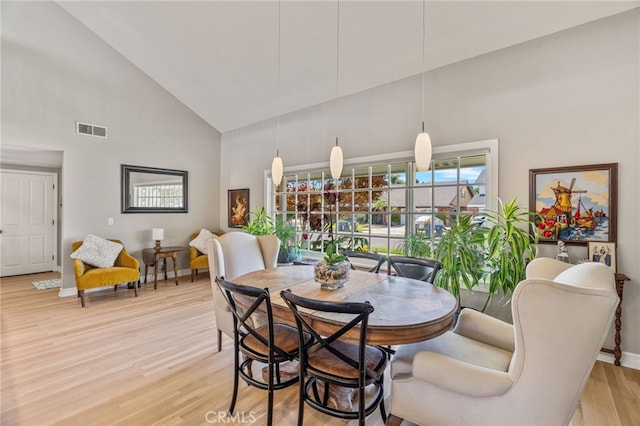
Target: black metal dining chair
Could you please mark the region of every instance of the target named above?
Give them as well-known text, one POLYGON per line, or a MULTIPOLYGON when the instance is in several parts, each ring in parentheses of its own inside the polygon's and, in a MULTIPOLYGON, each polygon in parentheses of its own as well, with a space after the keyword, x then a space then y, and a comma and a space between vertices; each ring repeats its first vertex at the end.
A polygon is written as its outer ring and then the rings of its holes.
POLYGON ((388 256, 390 270, 394 270, 397 276, 411 278, 427 282, 433 284, 438 271, 443 267, 442 263, 436 260, 404 256, 388 256))
POLYGON ((366 345, 367 326, 369 315, 375 310, 370 303, 334 302, 321 301, 298 296, 289 291, 281 291, 281 295, 291 310, 295 318, 300 339, 299 348, 300 375, 298 425, 303 425, 305 403, 323 413, 343 419, 358 419, 359 425, 364 426, 366 416, 370 415, 379 405, 383 423, 386 419, 383 396, 383 377, 387 362, 386 352, 379 347, 366 345), (330 334, 325 330, 317 330, 313 322, 309 322, 299 308, 305 311, 312 310, 316 316, 321 312, 338 314, 345 325, 330 334), (351 406, 350 391, 358 391, 358 405, 356 409, 351 406), (303 341, 305 331, 312 335, 313 339, 309 344, 303 341), (358 343, 349 343, 344 340, 347 335, 352 339, 356 339, 358 343), (365 386, 374 385, 373 392, 365 392, 365 386))
MULTIPOLYGON (((216 282, 224 296, 233 314, 234 330, 234 381, 232 398, 228 414, 233 415, 238 393, 239 377, 245 380, 248 384, 268 391, 267 425, 272 425, 273 409, 273 392, 295 384, 298 380, 298 375, 282 380, 280 368, 281 364, 293 361, 297 358, 299 337, 295 327, 288 325, 274 322, 273 318, 269 290, 236 284, 216 277, 216 282), (253 377, 253 373, 251 369, 253 361, 258 361, 267 365, 266 381, 263 374, 262 380, 253 377), (241 364, 239 358, 242 353, 244 358, 241 364)), ((311 335, 307 334, 301 339, 305 342, 310 341, 311 335)))
MULTIPOLYGON (((379 273, 382 265, 387 262, 387 257, 377 253, 357 251, 343 251, 342 254, 346 255, 349 259, 354 258, 358 258, 365 259, 376 263, 367 271, 374 273, 379 273)), ((351 261, 351 268, 356 271, 356 268, 351 261)))

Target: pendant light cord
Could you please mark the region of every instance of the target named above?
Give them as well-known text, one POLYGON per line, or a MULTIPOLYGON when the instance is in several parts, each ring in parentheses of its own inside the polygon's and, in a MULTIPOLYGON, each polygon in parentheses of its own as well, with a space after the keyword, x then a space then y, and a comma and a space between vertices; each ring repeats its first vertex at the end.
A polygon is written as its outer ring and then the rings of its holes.
POLYGON ((424 115, 425 95, 425 36, 426 31, 425 28, 425 0, 423 0, 422 5, 422 66, 421 70, 422 82, 422 131, 424 134, 424 121, 425 113, 424 115))
MULTIPOLYGON (((340 49, 339 51, 340 43, 339 45, 340 33, 340 0, 337 0, 337 9, 336 18, 337 22, 336 39, 336 102, 339 97, 339 63, 340 65, 339 57, 340 49)), ((338 115, 336 113, 336 131, 337 129, 338 115)), ((336 142, 335 146, 338 146, 338 136, 336 136, 336 142)), ((337 110, 337 103, 336 105, 336 112, 337 110)))
POLYGON ((340 1, 338 0, 337 3, 337 26, 336 49, 336 100, 339 96, 339 50, 340 28, 340 1))
POLYGON ((280 93, 281 55, 281 1, 279 0, 278 3, 278 45, 277 54, 278 58, 277 71, 277 149, 276 156, 279 157, 279 150, 280 128, 280 93))

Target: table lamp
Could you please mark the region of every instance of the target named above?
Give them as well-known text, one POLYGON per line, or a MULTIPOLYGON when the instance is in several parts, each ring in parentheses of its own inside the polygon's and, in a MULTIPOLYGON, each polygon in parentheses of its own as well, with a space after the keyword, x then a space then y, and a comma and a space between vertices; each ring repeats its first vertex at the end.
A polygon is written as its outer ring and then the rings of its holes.
POLYGON ((164 238, 164 229, 162 228, 153 228, 152 231, 152 239, 155 240, 155 251, 159 251, 161 247, 161 242, 164 238))

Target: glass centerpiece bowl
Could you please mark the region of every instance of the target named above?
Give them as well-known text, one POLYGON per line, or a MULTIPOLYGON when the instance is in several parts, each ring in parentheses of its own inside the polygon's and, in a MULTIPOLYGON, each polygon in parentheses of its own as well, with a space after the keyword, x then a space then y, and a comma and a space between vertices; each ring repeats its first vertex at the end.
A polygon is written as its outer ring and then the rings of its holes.
POLYGON ((323 260, 315 264, 314 271, 314 277, 315 281, 321 284, 321 288, 331 290, 335 290, 341 288, 349 281, 351 266, 345 255, 338 254, 333 243, 328 245, 323 260))

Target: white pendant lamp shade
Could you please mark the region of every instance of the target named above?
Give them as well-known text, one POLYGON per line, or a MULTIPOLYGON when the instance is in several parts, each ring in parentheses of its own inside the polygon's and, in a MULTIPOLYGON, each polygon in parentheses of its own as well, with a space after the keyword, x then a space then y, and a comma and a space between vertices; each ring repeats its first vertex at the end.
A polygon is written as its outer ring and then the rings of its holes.
POLYGON ((330 154, 330 166, 331 174, 334 179, 340 179, 343 167, 343 154, 340 146, 338 146, 337 137, 336 139, 336 146, 333 147, 330 154))
POLYGON ((280 185, 283 175, 283 162, 281 158, 281 157, 277 156, 273 158, 271 171, 273 181, 275 185, 280 185))
POLYGON ((423 132, 418 134, 415 145, 415 155, 416 167, 417 171, 425 171, 429 170, 431 163, 432 151, 432 147, 430 137, 428 133, 423 132))

